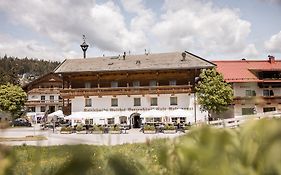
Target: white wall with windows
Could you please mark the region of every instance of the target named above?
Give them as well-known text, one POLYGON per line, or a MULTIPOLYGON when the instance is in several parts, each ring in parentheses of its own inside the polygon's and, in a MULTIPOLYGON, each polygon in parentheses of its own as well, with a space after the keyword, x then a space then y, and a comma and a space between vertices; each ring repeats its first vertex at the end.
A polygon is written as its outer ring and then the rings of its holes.
POLYGON ((27 108, 28 112, 34 112, 38 113, 45 112, 45 110, 49 109, 49 106, 53 106, 54 110, 56 111, 60 109, 61 107, 62 106, 58 105, 57 104, 60 99, 59 98, 59 94, 43 94, 35 93, 31 93, 27 95, 27 102, 33 102, 37 105, 30 106, 27 108), (51 103, 57 103, 53 105, 51 103))
MULTIPOLYGON (((253 82, 254 83, 233 83, 234 95, 236 97, 256 96, 261 97, 277 96, 281 96, 281 88, 270 88, 272 87, 264 88, 260 88, 257 83, 253 82)), ((241 100, 243 101, 239 104, 235 104, 234 107, 234 116, 238 116, 251 114, 268 112, 273 111, 280 111, 281 109, 281 105, 277 103, 263 103, 257 102, 257 104, 253 103, 255 102, 249 104, 249 102, 241 100)))
MULTIPOLYGON (((103 97, 92 96, 85 98, 82 96, 77 96, 70 101, 72 102, 71 109, 72 113, 91 110, 94 109, 102 110, 119 109, 123 109, 127 110, 132 109, 138 109, 142 108, 151 109, 155 109, 159 108, 167 110, 170 108, 189 109, 193 122, 194 118, 194 94, 177 94, 173 95, 169 94, 161 94, 159 95, 155 94, 152 95, 133 95, 129 96, 125 95, 114 96, 101 96, 103 97), (151 105, 152 99, 157 101, 157 105, 151 105), (138 105, 140 102, 140 106, 135 106, 137 102, 138 105), (91 105, 87 104, 87 106, 85 105, 91 101, 91 105), (112 102, 114 104, 112 107, 112 102), (90 99, 92 100, 85 100, 90 99)), ((207 117, 207 112, 200 112, 200 106, 196 104, 196 117, 197 121, 204 121, 207 117)), ((140 114, 144 111, 139 111, 140 114)))

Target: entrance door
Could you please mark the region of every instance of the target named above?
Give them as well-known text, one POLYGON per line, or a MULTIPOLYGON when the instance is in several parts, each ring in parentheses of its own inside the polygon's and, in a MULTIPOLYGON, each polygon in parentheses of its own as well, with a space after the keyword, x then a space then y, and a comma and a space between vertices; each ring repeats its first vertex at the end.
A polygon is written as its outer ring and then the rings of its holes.
POLYGON ((141 123, 140 114, 136 113, 135 113, 131 115, 131 120, 132 124, 131 122, 132 125, 130 125, 134 128, 140 128, 141 127, 141 123))
POLYGON ((140 115, 135 115, 133 119, 133 128, 140 128, 141 126, 141 124, 140 115))

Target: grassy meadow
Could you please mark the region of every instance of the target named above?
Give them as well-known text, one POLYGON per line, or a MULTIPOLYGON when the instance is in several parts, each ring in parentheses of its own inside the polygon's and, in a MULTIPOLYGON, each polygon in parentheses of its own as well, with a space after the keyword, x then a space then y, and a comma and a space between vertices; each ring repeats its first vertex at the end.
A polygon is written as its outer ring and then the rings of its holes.
POLYGON ((162 139, 150 141, 140 144, 129 144, 114 146, 71 145, 44 147, 22 146, 10 147, 0 146, 0 174, 31 175, 92 175, 96 174, 100 175, 104 174, 109 175, 138 175, 142 174, 165 175, 223 175, 241 174, 250 175, 281 175, 281 121, 276 119, 265 119, 251 122, 237 129, 217 129, 204 126, 200 128, 196 128, 187 134, 173 140, 162 139))

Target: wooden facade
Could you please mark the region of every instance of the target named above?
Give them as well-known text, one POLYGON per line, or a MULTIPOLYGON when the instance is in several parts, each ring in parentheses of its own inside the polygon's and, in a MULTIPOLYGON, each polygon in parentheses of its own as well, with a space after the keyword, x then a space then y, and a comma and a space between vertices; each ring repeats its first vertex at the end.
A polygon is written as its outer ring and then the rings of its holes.
POLYGON ((77 96, 84 96, 86 99, 90 96, 99 96, 97 97, 108 96, 126 95, 128 96, 133 95, 160 94, 171 94, 192 93, 194 90, 194 77, 199 76, 200 70, 198 69, 189 69, 187 70, 174 70, 136 71, 130 72, 126 71, 112 72, 106 72, 90 73, 86 72, 62 74, 63 83, 63 87, 60 94, 63 99, 63 109, 65 114, 70 114, 71 104, 71 99, 77 96), (117 87, 112 87, 113 82, 117 82, 117 87), (135 86, 133 82, 138 82, 139 86, 135 86), (89 87, 84 86, 87 82, 91 86, 89 87), (153 80, 157 84, 150 85, 153 80))

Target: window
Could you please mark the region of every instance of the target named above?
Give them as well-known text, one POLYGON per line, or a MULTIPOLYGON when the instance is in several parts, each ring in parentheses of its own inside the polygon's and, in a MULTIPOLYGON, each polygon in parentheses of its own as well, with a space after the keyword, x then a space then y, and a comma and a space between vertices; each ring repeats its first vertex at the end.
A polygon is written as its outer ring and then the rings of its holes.
POLYGON ((91 107, 92 105, 92 100, 90 98, 86 98, 88 99, 85 99, 85 107, 91 107))
POLYGON ((158 98, 155 97, 151 98, 151 106, 157 106, 158 104, 157 103, 157 99, 158 98))
POLYGON ((149 82, 149 86, 157 86, 157 81, 156 80, 152 80, 149 82))
POLYGON ((93 119, 90 119, 89 122, 90 125, 93 125, 94 124, 93 119))
POLYGON ((242 115, 250 115, 255 113, 255 109, 253 108, 242 108, 242 115))
POLYGON ((169 83, 170 86, 175 86, 176 84, 176 80, 170 80, 169 83))
POLYGON ((111 106, 113 107, 117 107, 118 105, 118 99, 116 98, 112 98, 111 101, 111 106))
POLYGON ((41 96, 41 101, 45 101, 45 96, 41 96))
POLYGON ((125 116, 121 116, 120 118, 119 116, 120 124, 127 124, 127 117, 125 116))
POLYGON ((52 94, 50 97, 50 102, 54 102, 54 96, 52 94))
POLYGON ((91 88, 91 83, 89 82, 85 82, 85 88, 91 88))
POLYGON ((170 97, 170 105, 177 105, 177 97, 170 97))
POLYGON ((139 87, 140 85, 140 81, 133 81, 133 87, 139 87))
POLYGON ((107 121, 108 124, 114 124, 114 118, 108 118, 107 121))
POLYGON ((141 98, 134 98, 134 106, 141 106, 141 98))
POLYGON ((256 96, 256 94, 255 90, 246 90, 246 96, 252 97, 250 96, 256 96))
POLYGON ((178 117, 172 117, 171 120, 172 118, 172 123, 178 123, 178 122, 182 123, 186 123, 186 118, 185 117, 181 117, 177 118, 178 117))
POLYGON ((35 112, 35 107, 28 107, 28 111, 31 112, 35 112))
POLYGON ((265 107, 264 109, 263 107, 263 112, 267 112, 276 111, 276 108, 274 107, 265 107))
POLYGON ((263 90, 263 96, 274 96, 273 90, 271 90, 265 89, 267 90, 263 90))
POLYGON ((40 108, 40 112, 45 112, 46 111, 46 107, 45 106, 41 106, 40 108))
POLYGON ((114 88, 118 87, 118 82, 116 81, 112 81, 111 83, 111 87, 114 88))

